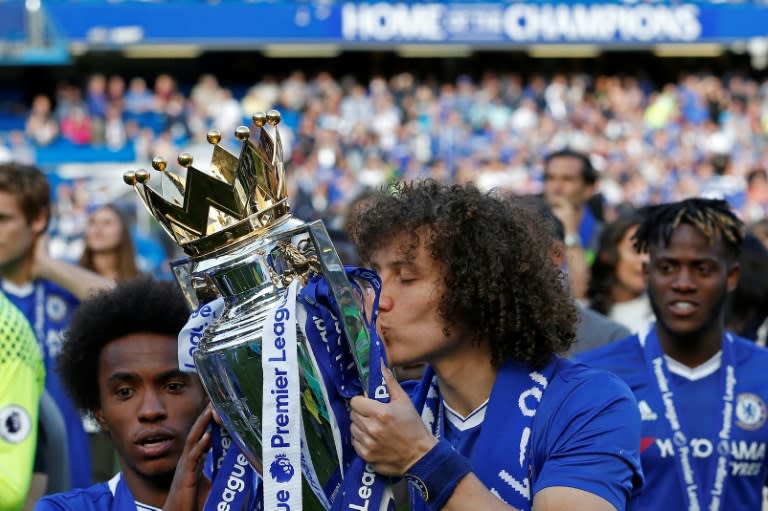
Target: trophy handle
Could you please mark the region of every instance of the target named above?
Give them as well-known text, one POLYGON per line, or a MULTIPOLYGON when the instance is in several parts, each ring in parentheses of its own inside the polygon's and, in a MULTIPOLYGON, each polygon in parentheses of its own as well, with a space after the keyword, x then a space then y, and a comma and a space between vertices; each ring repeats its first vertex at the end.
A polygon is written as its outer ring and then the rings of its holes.
POLYGON ((327 280, 329 287, 343 317, 340 323, 348 341, 363 389, 368 389, 368 383, 370 372, 370 352, 371 336, 368 330, 362 306, 349 283, 344 267, 336 251, 324 224, 319 219, 308 224, 310 237, 313 241, 323 274, 327 280))

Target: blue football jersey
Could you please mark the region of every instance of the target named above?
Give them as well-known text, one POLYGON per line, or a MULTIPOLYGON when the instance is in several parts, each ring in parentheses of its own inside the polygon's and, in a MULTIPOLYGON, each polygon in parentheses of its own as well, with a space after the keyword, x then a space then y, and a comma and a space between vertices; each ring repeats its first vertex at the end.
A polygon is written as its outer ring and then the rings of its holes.
POLYGON ((44 280, 39 280, 29 286, 17 287, 6 281, 1 282, 3 291, 10 301, 19 308, 27 318, 34 330, 40 346, 46 371, 45 387, 58 406, 66 423, 70 465, 70 483, 73 488, 82 488, 91 485, 91 469, 89 441, 82 423, 82 419, 65 390, 56 370, 56 358, 61 349, 65 331, 79 302, 72 294, 54 283, 44 280))
MULTIPOLYGON (((531 433, 531 497, 544 488, 556 486, 573 487, 600 496, 621 510, 625 509, 642 484, 638 441, 641 434, 636 402, 627 386, 612 374, 561 359, 536 411, 531 433)), ((469 457, 481 432, 486 409, 494 404, 486 402, 464 419, 446 406, 442 406, 445 438, 461 453, 469 457)))
POLYGON ((43 497, 37 504, 33 511, 159 511, 161 509, 132 500, 127 501, 116 498, 122 474, 118 473, 111 480, 88 487, 43 497))
MULTIPOLYGON (((700 366, 691 369, 667 357, 666 364, 677 413, 686 429, 684 436, 692 466, 703 489, 702 509, 708 508, 713 492, 722 498, 720 510, 760 510, 762 503, 762 490, 766 477, 766 444, 768 440, 767 420, 768 380, 764 375, 768 362, 768 350, 733 335, 732 349, 735 378, 732 406, 726 408, 721 380, 722 366, 722 351, 700 366), (732 419, 727 441, 722 440, 724 412, 731 409, 732 419), (720 454, 730 457, 723 468, 725 475, 719 484, 716 479, 720 454)), ((670 438, 670 426, 660 402, 658 385, 646 362, 643 346, 636 335, 579 355, 577 359, 596 367, 611 370, 625 381, 635 394, 642 422, 641 461, 645 479, 645 486, 637 502, 637 510, 656 510, 663 501, 665 509, 687 509, 687 498, 678 471, 675 438, 670 438)))

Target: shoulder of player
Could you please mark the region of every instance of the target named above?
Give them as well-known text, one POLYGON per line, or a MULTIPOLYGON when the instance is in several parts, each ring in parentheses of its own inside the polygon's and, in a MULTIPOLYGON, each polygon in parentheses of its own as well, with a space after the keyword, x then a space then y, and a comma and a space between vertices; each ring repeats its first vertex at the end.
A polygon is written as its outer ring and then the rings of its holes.
MULTIPOLYGON (((548 449, 559 439, 568 437, 570 433, 577 431, 589 424, 589 428, 610 430, 615 428, 617 419, 630 426, 636 416, 637 436, 639 433, 640 417, 636 397, 627 383, 611 372, 564 360, 561 368, 551 379, 541 399, 534 421, 534 431, 538 431, 539 448, 548 449)), ((626 431, 627 435, 632 436, 634 430, 630 427, 626 431)))
POLYGON ((592 415, 606 409, 614 407, 626 407, 629 413, 637 413, 637 403, 632 391, 626 382, 611 372, 566 360, 562 360, 556 373, 551 379, 541 400, 540 409, 541 415, 552 417, 562 414, 573 415, 592 415))
POLYGON ((759 345, 752 341, 733 334, 731 334, 733 339, 734 354, 737 364, 741 365, 745 363, 756 364, 760 367, 765 367, 766 363, 768 363, 768 348, 759 345))
POLYGON ((102 509, 108 511, 111 507, 111 503, 113 499, 113 494, 106 482, 102 482, 86 488, 80 488, 43 497, 38 503, 35 509, 43 511, 52 510, 64 510, 79 511, 87 509, 94 510, 102 509))
MULTIPOLYGON (((569 394, 575 392, 582 392, 589 388, 589 392, 604 393, 599 390, 605 388, 615 391, 618 386, 622 389, 627 388, 623 380, 612 371, 607 370, 601 367, 596 367, 591 364, 568 360, 561 360, 557 371, 553 377, 551 382, 547 389, 555 390, 559 393, 569 394)), ((622 352, 626 354, 626 348, 622 352)))
POLYGON ((571 358, 573 362, 580 363, 595 368, 607 369, 615 373, 621 372, 622 368, 626 367, 630 369, 639 366, 643 366, 637 362, 642 360, 643 354, 637 335, 632 335, 623 339, 611 342, 597 348, 580 353, 571 358))
POLYGON ((40 280, 39 282, 42 284, 48 296, 53 295, 58 295, 64 300, 70 303, 78 304, 79 300, 67 289, 52 281, 48 280, 40 280))

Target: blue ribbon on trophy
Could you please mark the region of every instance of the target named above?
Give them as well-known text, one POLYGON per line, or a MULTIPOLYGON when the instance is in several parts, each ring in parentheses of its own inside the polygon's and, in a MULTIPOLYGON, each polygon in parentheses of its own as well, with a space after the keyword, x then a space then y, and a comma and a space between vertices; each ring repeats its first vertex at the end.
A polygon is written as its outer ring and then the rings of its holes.
MULTIPOLYGON (((332 510, 377 510, 391 507, 392 499, 388 480, 375 472, 354 451, 351 444, 350 419, 346 402, 364 391, 354 363, 354 359, 339 323, 341 312, 325 278, 318 274, 309 280, 299 295, 307 313, 304 330, 317 357, 326 386, 330 408, 335 415, 341 437, 343 478, 338 488, 326 488, 326 493, 333 496, 332 510)), ((370 352, 370 375, 366 392, 372 398, 382 402, 389 402, 389 396, 381 369, 386 363, 386 354, 381 340, 376 331, 376 320, 381 283, 378 275, 366 268, 346 267, 346 273, 351 285, 355 286, 362 303, 369 289, 373 294, 372 305, 367 325, 371 337, 370 352), (364 281, 362 287, 358 280, 364 281)))

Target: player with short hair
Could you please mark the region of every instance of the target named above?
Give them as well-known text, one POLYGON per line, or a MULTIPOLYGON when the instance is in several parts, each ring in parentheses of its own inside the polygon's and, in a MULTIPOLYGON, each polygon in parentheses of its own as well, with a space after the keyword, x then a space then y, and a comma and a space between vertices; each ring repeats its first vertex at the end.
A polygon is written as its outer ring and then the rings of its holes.
POLYGON ((766 446, 768 442, 768 383, 764 376, 768 361, 768 351, 725 330, 726 295, 736 286, 739 274, 738 258, 743 238, 743 226, 724 200, 693 198, 679 202, 649 207, 635 236, 636 248, 649 253, 651 259, 646 265, 649 297, 656 319, 648 331, 580 355, 579 359, 596 367, 612 370, 628 384, 637 398, 642 421, 642 465, 647 483, 638 503, 638 510, 656 510, 662 502, 665 509, 705 509, 709 510, 760 509, 766 473, 766 446))

